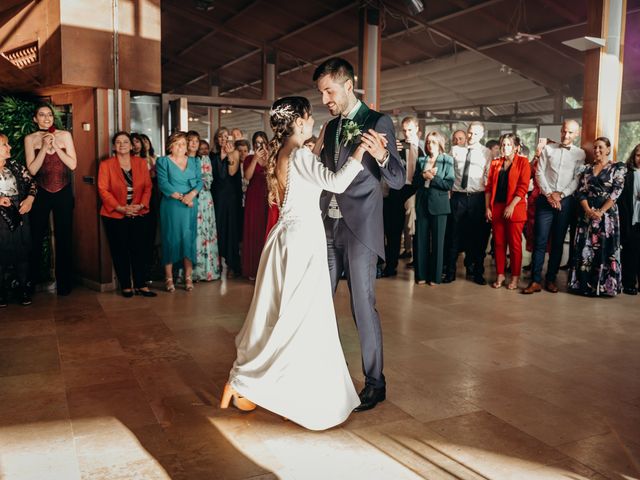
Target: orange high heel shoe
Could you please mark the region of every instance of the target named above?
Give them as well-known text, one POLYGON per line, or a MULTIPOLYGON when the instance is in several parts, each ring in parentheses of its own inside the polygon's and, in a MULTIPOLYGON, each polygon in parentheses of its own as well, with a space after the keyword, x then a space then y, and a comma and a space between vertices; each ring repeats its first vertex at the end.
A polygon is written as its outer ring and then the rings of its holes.
POLYGON ((224 388, 222 398, 220 404, 220 409, 227 409, 231 400, 235 407, 242 411, 248 412, 253 410, 257 407, 254 403, 245 398, 241 396, 227 383, 224 388))

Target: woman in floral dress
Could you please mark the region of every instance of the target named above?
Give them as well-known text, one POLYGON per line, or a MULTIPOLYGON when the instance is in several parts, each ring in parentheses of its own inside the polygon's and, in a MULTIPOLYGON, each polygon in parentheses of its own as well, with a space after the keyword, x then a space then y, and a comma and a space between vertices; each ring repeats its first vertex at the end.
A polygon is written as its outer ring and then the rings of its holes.
MULTIPOLYGON (((203 187, 199 194, 197 221, 196 253, 197 261, 194 266, 193 281, 212 281, 220 278, 220 262, 218 250, 218 242, 213 200, 211 192, 211 186, 213 178, 211 163, 208 156, 200 156, 203 187)), ((197 157, 200 141, 199 133, 190 130, 187 135, 188 140, 187 149, 187 155, 191 157, 197 157)))
POLYGON ((624 163, 614 163, 609 158, 611 147, 610 141, 605 137, 599 137, 594 142, 594 162, 585 168, 580 178, 577 197, 584 214, 579 218, 574 249, 575 262, 570 273, 569 288, 572 292, 589 296, 614 296, 622 291, 620 259, 620 227, 617 200, 623 190, 626 170, 624 163))

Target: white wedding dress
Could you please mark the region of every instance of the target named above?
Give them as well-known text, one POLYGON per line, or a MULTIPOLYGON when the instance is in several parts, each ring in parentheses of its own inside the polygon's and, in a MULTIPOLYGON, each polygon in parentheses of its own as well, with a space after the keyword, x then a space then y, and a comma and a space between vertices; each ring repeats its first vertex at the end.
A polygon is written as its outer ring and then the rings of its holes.
POLYGON ((237 358, 231 371, 229 382, 238 393, 260 406, 312 430, 323 430, 342 423, 360 402, 347 368, 338 333, 328 269, 326 238, 318 200, 323 189, 341 194, 363 168, 359 162, 349 159, 342 169, 336 173, 330 171, 305 147, 293 151, 289 159, 287 185, 278 221, 269 234, 261 255, 253 299, 244 324, 236 339, 237 358))

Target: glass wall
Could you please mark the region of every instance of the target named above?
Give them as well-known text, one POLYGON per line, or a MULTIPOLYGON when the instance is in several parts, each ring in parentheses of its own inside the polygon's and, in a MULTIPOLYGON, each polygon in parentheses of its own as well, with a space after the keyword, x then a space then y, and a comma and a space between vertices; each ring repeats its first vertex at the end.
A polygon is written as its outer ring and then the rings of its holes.
POLYGON ((146 134, 150 138, 155 151, 156 155, 164 155, 160 150, 162 144, 161 133, 161 97, 150 95, 131 95, 130 105, 131 125, 131 131, 146 134))

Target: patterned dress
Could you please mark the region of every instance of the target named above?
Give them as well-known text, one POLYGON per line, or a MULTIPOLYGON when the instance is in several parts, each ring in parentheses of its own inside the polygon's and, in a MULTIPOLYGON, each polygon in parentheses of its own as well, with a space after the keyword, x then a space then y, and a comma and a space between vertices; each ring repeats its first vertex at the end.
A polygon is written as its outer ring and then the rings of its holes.
POLYGON ((211 188, 213 177, 211 162, 208 156, 200 157, 203 187, 199 195, 197 222, 197 236, 196 240, 197 258, 196 264, 194 265, 193 276, 193 281, 212 281, 220 278, 221 269, 218 248, 218 239, 215 216, 213 198, 211 192, 211 188))
MULTIPOLYGON (((621 292, 620 239, 620 227, 618 207, 615 203, 602 216, 600 220, 592 220, 584 214, 579 218, 574 248, 576 260, 570 274, 569 287, 573 292, 591 296, 614 296, 621 292)), ((578 201, 586 200, 591 208, 600 208, 609 198, 615 202, 623 190, 626 170, 625 164, 620 163, 608 163, 598 175, 594 175, 592 165, 587 166, 581 176, 577 193, 578 201)))

